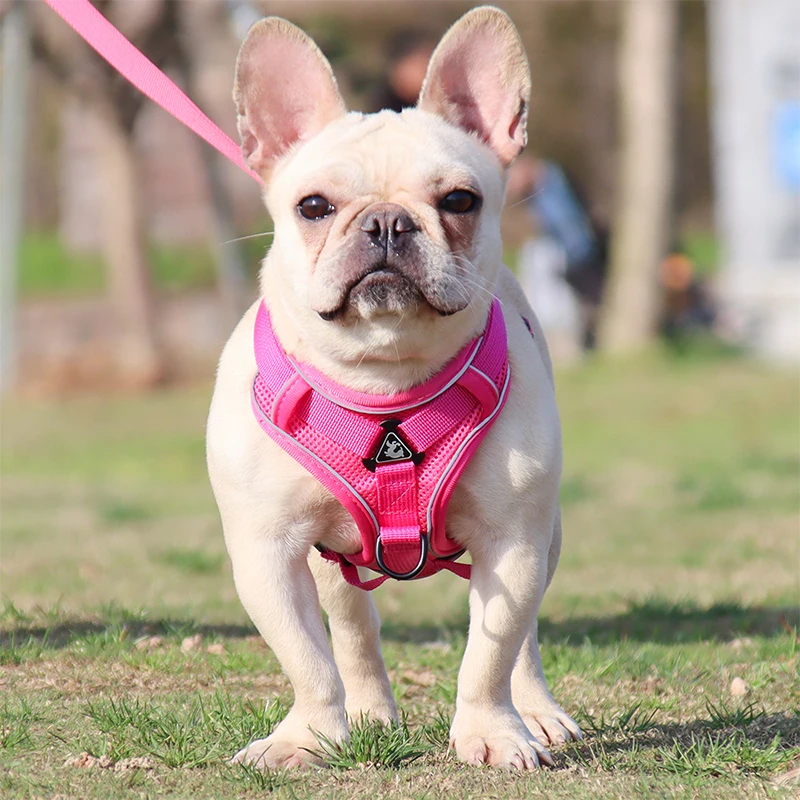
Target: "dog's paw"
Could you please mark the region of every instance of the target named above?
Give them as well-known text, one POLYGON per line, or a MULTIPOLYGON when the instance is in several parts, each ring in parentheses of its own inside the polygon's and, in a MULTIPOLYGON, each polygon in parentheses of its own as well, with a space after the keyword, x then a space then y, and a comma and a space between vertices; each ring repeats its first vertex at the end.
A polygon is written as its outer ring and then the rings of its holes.
POLYGON ((513 735, 499 736, 483 737, 457 738, 451 741, 451 746, 455 751, 460 760, 472 765, 486 765, 523 771, 536 769, 541 763, 553 765, 553 759, 547 750, 531 736, 526 737, 513 735))
POLYGON ((256 740, 244 747, 231 759, 231 763, 240 763, 264 769, 289 768, 305 769, 314 766, 321 766, 324 762, 312 752, 319 746, 316 740, 297 742, 280 738, 275 734, 264 739, 256 740))
POLYGON ((543 744, 536 739, 517 716, 506 712, 499 715, 489 713, 472 715, 469 722, 460 719, 458 712, 451 730, 450 745, 460 760, 473 765, 488 765, 507 769, 532 770, 543 764, 554 765, 552 757, 543 744))
POLYGON ((535 709, 528 709, 521 711, 522 720, 531 732, 538 740, 551 746, 558 746, 572 740, 579 741, 583 739, 583 735, 578 724, 561 709, 555 702, 554 702, 535 709))
POLYGON ((347 726, 343 715, 336 714, 331 718, 326 719, 324 724, 314 724, 291 712, 267 738, 256 740, 244 747, 231 759, 231 763, 241 763, 265 769, 288 768, 305 768, 324 766, 324 762, 319 753, 321 745, 314 731, 322 732, 330 741, 337 742, 347 738, 347 726))

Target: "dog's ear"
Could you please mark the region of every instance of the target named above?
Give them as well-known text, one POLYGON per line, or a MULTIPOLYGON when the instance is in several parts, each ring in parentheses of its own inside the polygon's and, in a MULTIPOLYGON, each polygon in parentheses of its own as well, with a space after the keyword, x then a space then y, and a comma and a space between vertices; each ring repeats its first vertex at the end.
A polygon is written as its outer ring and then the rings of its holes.
POLYGON ((530 72, 522 43, 515 27, 507 15, 499 9, 487 6, 473 9, 458 20, 445 35, 432 55, 418 103, 418 109, 437 114, 466 131, 477 134, 493 151, 504 166, 508 166, 525 146, 528 103, 530 91, 530 72))
POLYGON ((253 25, 240 49, 236 64, 233 98, 237 109, 242 151, 249 166, 264 177, 269 173, 277 160, 287 153, 297 142, 309 140, 331 121, 345 114, 346 110, 329 63, 312 39, 300 29, 279 17, 268 17, 253 25))

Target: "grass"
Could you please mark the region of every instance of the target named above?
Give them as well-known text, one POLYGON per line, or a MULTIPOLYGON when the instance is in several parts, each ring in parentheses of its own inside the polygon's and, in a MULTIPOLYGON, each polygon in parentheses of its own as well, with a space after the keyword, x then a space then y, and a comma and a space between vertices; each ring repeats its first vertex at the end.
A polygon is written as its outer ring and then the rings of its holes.
POLYGON ((405 717, 399 724, 387 725, 362 718, 352 722, 349 741, 342 743, 334 742, 321 734, 317 734, 319 745, 318 754, 331 768, 345 770, 366 767, 394 769, 414 762, 431 749, 426 739, 425 725, 411 732, 405 717))
POLYGON ((244 797, 407 798, 764 798, 797 796, 798 783, 778 787, 774 780, 800 763, 800 646, 798 642, 798 514, 800 477, 797 377, 734 359, 654 353, 633 362, 585 364, 557 375, 565 434, 564 553, 539 624, 544 668, 556 696, 584 727, 585 741, 554 749, 557 767, 522 776, 462 766, 446 751, 467 618, 464 584, 448 575, 410 585, 387 584, 375 594, 384 619, 385 655, 396 698, 407 716, 396 728, 357 722, 348 745, 319 744, 332 769, 301 774, 255 770, 226 762, 242 746, 269 733, 291 704, 291 690, 274 657, 256 635, 237 600, 204 467, 202 433, 210 387, 188 387, 144 397, 92 396, 6 402, 2 412, 2 609, 0 613, 0 796, 14 798, 244 797), (750 687, 745 697, 734 697, 728 687, 737 676, 750 687))
POLYGON ((94 728, 105 737, 102 755, 107 755, 114 761, 144 754, 172 769, 190 769, 223 760, 244 743, 261 736, 268 735, 288 710, 279 703, 259 706, 250 700, 244 701, 218 692, 208 697, 194 696, 189 703, 171 707, 137 698, 133 700, 109 698, 86 704, 85 713, 94 728))
POLYGON ((698 230, 690 230, 685 232, 680 243, 680 248, 693 262, 698 273, 702 276, 707 276, 716 272, 720 259, 720 242, 712 232, 698 230))

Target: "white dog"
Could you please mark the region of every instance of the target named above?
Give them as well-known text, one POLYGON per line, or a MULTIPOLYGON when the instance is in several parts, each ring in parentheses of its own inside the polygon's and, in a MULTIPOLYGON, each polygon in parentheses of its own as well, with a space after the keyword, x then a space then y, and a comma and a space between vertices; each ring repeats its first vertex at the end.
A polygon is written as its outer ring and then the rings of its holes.
MULTIPOLYGON (((272 767, 313 763, 317 731, 336 741, 348 737, 348 717, 396 721, 397 712, 380 650, 379 620, 369 592, 348 583, 375 550, 362 519, 381 516, 374 508, 360 517, 341 501, 345 480, 320 481, 319 455, 293 456, 287 434, 294 416, 314 403, 336 405, 335 386, 356 397, 406 398, 473 356, 493 314, 500 323, 491 338, 508 339, 473 384, 486 378, 483 394, 496 398, 482 440, 451 489, 445 529, 424 532, 425 522, 406 524, 418 511, 413 502, 393 531, 412 533, 390 549, 387 516, 384 556, 410 548, 428 573, 446 564, 433 550, 436 539, 451 546, 448 558, 466 548, 471 559, 469 639, 460 672, 450 746, 467 763, 529 769, 552 759, 544 746, 581 737, 579 728, 551 697, 542 670, 537 641, 537 611, 558 562, 561 540, 558 488, 561 466, 561 444, 551 365, 542 332, 517 282, 501 260, 500 219, 507 168, 524 146, 530 74, 518 33, 504 12, 485 6, 469 12, 452 27, 433 54, 417 108, 371 115, 347 113, 328 62, 306 34, 282 19, 268 18, 253 26, 238 56, 234 93, 244 156, 265 181, 265 202, 275 224, 275 239, 261 269, 261 300, 245 314, 222 354, 208 425, 208 465, 241 602, 289 676, 296 696, 293 708, 268 738, 250 743, 235 759, 272 767), (271 340, 273 361, 256 361, 253 331, 271 340), (264 387, 286 366, 292 379, 264 400, 264 387), (287 420, 274 409, 291 393, 287 420), (332 651, 319 607, 329 614, 332 651), (431 535, 428 557, 420 547, 426 533, 431 535), (319 557, 315 544, 344 568, 319 557), (316 380, 315 399, 303 394, 316 380)), ((370 467, 385 482, 398 469, 417 497, 416 470, 433 468, 415 449, 404 414, 386 424, 370 467)), ((378 424, 345 408, 327 428, 349 448, 360 427, 378 424)), ((408 577, 414 570, 396 567, 386 571, 408 577)))

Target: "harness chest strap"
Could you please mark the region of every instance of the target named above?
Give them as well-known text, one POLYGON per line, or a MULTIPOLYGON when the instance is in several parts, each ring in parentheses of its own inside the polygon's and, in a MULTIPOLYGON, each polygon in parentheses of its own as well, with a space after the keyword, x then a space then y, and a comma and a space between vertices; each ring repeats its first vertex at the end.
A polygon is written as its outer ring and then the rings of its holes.
POLYGON ((504 404, 510 380, 505 327, 499 302, 494 300, 484 334, 471 342, 433 378, 408 392, 390 396, 365 395, 334 384, 308 365, 298 364, 282 350, 273 331, 265 305, 260 306, 253 335, 258 372, 253 385, 252 405, 257 419, 263 430, 332 492, 352 515, 362 536, 361 552, 344 556, 321 548, 323 557, 338 562, 348 583, 372 590, 389 577, 405 579, 428 576, 444 568, 469 578, 469 566, 451 561, 463 553, 461 546, 446 536, 445 511, 458 478, 504 404), (384 573, 380 577, 363 583, 357 574, 359 565, 384 573))

